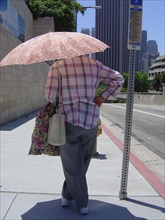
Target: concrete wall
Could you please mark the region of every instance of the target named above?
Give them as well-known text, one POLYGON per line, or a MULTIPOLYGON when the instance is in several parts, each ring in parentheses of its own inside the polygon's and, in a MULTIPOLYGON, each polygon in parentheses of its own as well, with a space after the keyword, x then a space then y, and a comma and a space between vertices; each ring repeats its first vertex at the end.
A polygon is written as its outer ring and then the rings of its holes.
POLYGON ((135 94, 134 97, 134 102, 135 104, 139 104, 154 105, 163 105, 161 106, 165 105, 165 95, 161 95, 155 94, 151 95, 139 94, 135 94))
MULTIPOLYGON (((44 105, 46 101, 43 94, 49 66, 46 62, 42 62, 44 63, 28 65, 26 66, 22 65, 6 67, 1 67, 0 70, 1 94, 0 107, 1 111, 0 120, 0 124, 3 124, 24 115, 37 109, 44 105)), ((24 1, 12 0, 10 1, 16 9, 21 15, 25 21, 25 41, 33 37, 33 19, 31 14, 24 1)), ((6 29, 0 25, 0 60, 10 51, 19 44, 22 43, 19 39, 17 39, 6 29)))
POLYGON ((39 18, 34 20, 33 31, 34 29, 34 36, 38 36, 39 35, 44 34, 51 31, 52 33, 54 30, 54 18, 52 17, 46 17, 42 18, 39 18))
MULTIPOLYGON (((136 94, 135 92, 134 97, 134 104, 139 104, 154 105, 163 105, 161 106, 165 105, 165 93, 159 94, 136 94)), ((127 94, 120 93, 117 97, 119 98, 121 102, 126 102, 127 100, 127 94)))

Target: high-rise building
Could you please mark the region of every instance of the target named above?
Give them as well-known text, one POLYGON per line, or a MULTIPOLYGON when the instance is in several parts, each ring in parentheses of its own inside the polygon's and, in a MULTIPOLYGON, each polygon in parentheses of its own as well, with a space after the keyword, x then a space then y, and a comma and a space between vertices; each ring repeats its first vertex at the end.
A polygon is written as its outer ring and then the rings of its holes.
MULTIPOLYGON (((92 37, 96 37, 96 30, 94 26, 92 29, 91 27, 91 35, 92 37)), ((91 56, 93 59, 96 59, 96 53, 92 53, 91 56)))
POLYGON ((141 46, 141 50, 137 51, 136 56, 136 60, 135 71, 141 71, 147 73, 149 68, 157 57, 159 56, 157 43, 156 42, 155 40, 151 40, 147 41, 147 31, 145 30, 142 31, 141 46))
POLYGON ((136 54, 136 60, 135 67, 135 71, 142 71, 144 69, 143 64, 143 60, 142 62, 143 58, 142 60, 144 54, 147 52, 147 32, 146 30, 142 30, 141 37, 141 50, 137 51, 136 54))
POLYGON ((96 37, 96 30, 94 26, 92 29, 91 27, 91 36, 96 37))
POLYGON ((90 35, 90 29, 88 28, 82 28, 81 31, 81 33, 85 34, 90 35))
POLYGON ((98 5, 102 7, 100 10, 96 10, 96 37, 111 47, 110 49, 106 49, 105 52, 101 53, 96 53, 96 59, 100 60, 102 63, 112 68, 117 70, 121 73, 124 72, 128 72, 129 54, 129 50, 127 49, 128 33, 129 8, 129 0, 96 0, 96 5, 98 5))
POLYGON ((142 30, 141 44, 141 48, 142 54, 146 53, 147 51, 147 31, 146 30, 142 30))
POLYGON ((158 46, 156 41, 154 40, 149 40, 147 43, 147 52, 153 54, 158 54, 158 46))
POLYGON ((143 59, 142 57, 143 63, 143 70, 142 71, 146 73, 148 73, 149 69, 149 68, 154 62, 159 55, 157 52, 157 54, 155 53, 156 54, 152 53, 147 53, 143 54, 143 59))

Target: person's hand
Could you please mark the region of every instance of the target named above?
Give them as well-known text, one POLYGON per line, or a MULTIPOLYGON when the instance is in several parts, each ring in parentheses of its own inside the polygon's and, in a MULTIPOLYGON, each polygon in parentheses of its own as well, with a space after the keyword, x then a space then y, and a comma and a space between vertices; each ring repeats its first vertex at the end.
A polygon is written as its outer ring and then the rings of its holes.
POLYGON ((102 96, 96 96, 94 100, 94 104, 95 103, 100 107, 105 100, 102 96))

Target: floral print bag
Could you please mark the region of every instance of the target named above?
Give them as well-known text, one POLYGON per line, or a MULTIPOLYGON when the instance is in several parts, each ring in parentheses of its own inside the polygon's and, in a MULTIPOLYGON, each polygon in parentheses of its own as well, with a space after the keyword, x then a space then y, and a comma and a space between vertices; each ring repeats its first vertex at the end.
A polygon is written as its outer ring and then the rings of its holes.
POLYGON ((29 155, 38 155, 45 154, 51 156, 59 156, 60 154, 60 148, 59 146, 55 146, 48 144, 47 139, 49 123, 49 118, 55 114, 56 112, 56 107, 54 104, 50 103, 49 103, 41 109, 36 116, 35 125, 32 135, 32 140, 30 148, 29 155))

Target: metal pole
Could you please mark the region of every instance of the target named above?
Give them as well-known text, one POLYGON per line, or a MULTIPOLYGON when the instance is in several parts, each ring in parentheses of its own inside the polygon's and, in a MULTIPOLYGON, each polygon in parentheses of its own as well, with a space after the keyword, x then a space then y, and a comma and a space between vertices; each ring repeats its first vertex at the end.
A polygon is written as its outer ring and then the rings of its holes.
POLYGON ((75 10, 74 19, 74 32, 77 32, 77 18, 78 10, 75 10))
MULTIPOLYGON (((74 28, 74 32, 77 32, 77 17, 79 10, 75 10, 74 23, 75 27, 74 28)), ((102 8, 102 6, 85 6, 83 7, 86 11, 86 9, 91 8, 98 10, 102 8)))
POLYGON ((126 199, 127 197, 127 188, 128 176, 129 164, 130 148, 131 138, 132 124, 133 108, 134 94, 134 90, 135 72, 135 54, 136 56, 135 50, 130 50, 129 67, 128 85, 127 104, 126 112, 125 127, 124 147, 123 155, 122 170, 121 186, 119 194, 119 198, 122 199, 126 199))

